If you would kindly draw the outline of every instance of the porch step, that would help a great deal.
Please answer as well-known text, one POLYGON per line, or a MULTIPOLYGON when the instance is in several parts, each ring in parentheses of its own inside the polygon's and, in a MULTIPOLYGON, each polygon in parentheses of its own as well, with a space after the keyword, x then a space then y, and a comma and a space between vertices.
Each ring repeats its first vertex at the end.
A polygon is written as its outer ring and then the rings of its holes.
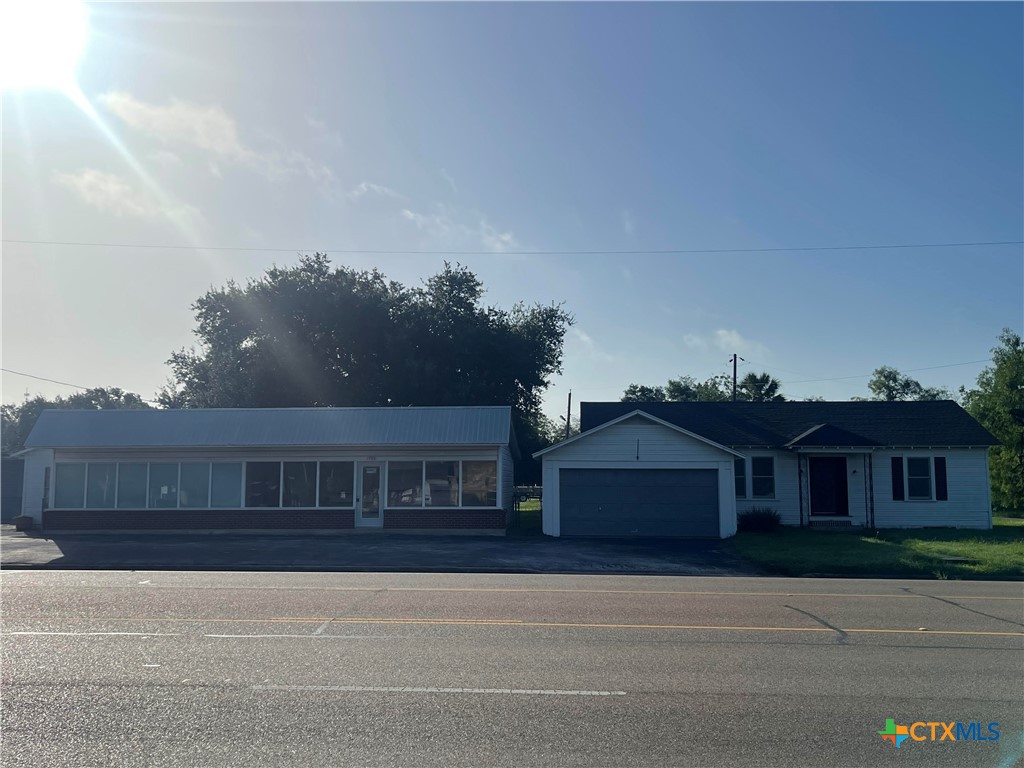
POLYGON ((811 520, 809 523, 809 527, 813 528, 828 529, 849 529, 853 527, 852 521, 848 520, 811 520))

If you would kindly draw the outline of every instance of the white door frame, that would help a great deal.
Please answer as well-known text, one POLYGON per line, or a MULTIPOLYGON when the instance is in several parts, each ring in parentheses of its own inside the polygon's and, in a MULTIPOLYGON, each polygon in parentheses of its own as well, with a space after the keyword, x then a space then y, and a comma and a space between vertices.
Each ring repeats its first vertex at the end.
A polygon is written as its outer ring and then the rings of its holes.
POLYGON ((358 462, 355 515, 354 523, 355 527, 379 528, 383 526, 384 505, 383 505, 385 490, 384 479, 384 462, 367 461, 365 462, 358 462), (365 474, 376 474, 378 484, 377 495, 376 515, 364 516, 364 478, 365 474), (367 473, 366 469, 376 469, 375 473, 367 473))

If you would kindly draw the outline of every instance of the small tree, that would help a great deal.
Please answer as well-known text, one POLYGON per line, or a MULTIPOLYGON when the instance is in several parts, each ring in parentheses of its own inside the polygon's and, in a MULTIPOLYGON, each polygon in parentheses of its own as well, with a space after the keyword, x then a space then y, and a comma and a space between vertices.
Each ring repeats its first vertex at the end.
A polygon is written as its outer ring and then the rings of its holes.
POLYGON ((968 390, 961 388, 964 408, 1001 441, 1002 445, 992 448, 990 455, 990 471, 993 505, 1000 510, 1024 510, 1024 346, 1020 335, 1005 327, 999 338, 1001 345, 992 350, 994 366, 985 368, 979 375, 976 389, 968 390))

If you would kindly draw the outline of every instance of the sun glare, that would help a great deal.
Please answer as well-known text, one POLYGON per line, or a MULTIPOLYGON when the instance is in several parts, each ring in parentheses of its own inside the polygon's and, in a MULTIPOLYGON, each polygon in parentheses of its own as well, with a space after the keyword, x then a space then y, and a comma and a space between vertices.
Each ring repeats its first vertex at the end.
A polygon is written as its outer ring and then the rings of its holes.
POLYGON ((77 0, 8 0, 0 3, 0 87, 5 89, 44 88, 70 92, 76 89, 76 69, 88 37, 88 15, 85 5, 77 0))

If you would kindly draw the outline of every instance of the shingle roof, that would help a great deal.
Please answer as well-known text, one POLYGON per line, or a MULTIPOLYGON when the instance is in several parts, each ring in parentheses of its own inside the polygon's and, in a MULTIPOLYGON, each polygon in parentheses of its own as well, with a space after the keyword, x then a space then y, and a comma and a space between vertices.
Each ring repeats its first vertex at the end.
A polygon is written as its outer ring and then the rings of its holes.
POLYGON ((778 403, 710 402, 677 403, 581 402, 581 429, 586 431, 636 409, 730 447, 884 447, 923 447, 986 446, 997 445, 998 441, 954 401, 890 402, 844 401, 840 402, 782 402, 778 403))
POLYGON ((231 409, 117 410, 47 410, 42 413, 25 443, 26 447, 65 448, 94 447, 202 447, 291 446, 508 445, 514 442, 511 425, 511 408, 504 406, 460 407, 231 409))

